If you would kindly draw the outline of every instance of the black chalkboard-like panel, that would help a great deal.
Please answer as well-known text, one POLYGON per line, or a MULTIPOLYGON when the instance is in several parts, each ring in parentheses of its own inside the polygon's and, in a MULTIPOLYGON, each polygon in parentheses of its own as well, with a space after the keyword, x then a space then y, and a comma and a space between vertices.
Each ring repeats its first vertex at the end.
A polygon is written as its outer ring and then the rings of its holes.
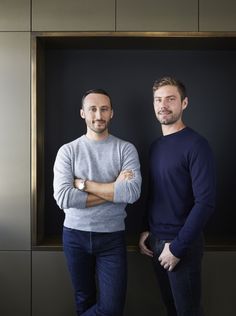
POLYGON ((61 145, 74 139, 85 133, 86 129, 83 121, 79 115, 82 94, 90 88, 102 88, 108 91, 112 97, 114 109, 114 116, 110 128, 112 134, 132 142, 136 145, 140 156, 143 179, 142 196, 138 202, 133 205, 127 207, 127 214, 126 225, 128 234, 136 239, 140 230, 147 196, 148 153, 149 147, 153 140, 159 136, 161 132, 159 124, 155 118, 152 103, 152 87, 154 80, 165 75, 175 76, 186 84, 189 98, 189 105, 184 116, 184 120, 186 124, 196 130, 207 138, 215 155, 217 175, 217 204, 215 213, 206 227, 205 234, 209 243, 224 244, 236 244, 236 231, 235 227, 236 217, 235 207, 236 203, 235 185, 236 171, 235 163, 236 159, 236 138, 234 128, 236 113, 235 88, 236 62, 236 50, 235 39, 197 38, 166 38, 162 39, 154 38, 122 38, 86 38, 74 40, 59 38, 52 38, 43 40, 43 62, 38 62, 43 75, 39 82, 38 92, 45 94, 41 105, 44 110, 41 116, 43 132, 44 148, 44 153, 39 155, 42 162, 43 170, 37 170, 42 173, 41 193, 43 202, 38 209, 38 231, 43 231, 43 239, 60 235, 64 216, 63 211, 59 210, 53 198, 52 183, 53 175, 52 170, 54 161, 57 151, 61 145))

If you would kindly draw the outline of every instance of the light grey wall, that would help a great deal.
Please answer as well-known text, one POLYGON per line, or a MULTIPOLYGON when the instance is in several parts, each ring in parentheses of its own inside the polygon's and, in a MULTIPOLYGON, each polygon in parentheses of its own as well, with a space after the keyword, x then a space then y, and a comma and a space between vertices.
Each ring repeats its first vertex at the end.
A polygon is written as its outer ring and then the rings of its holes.
POLYGON ((30 32, 0 32, 0 126, 0 218, 0 250, 30 250, 30 32))
POLYGON ((199 0, 199 31, 236 31, 236 0, 229 0, 225 1, 219 0, 199 0))
POLYGON ((65 1, 51 0, 32 0, 32 31, 94 31, 98 30, 103 31, 115 31, 115 0, 105 0, 95 1, 91 0, 81 1, 69 0, 65 1))
POLYGON ((198 0, 181 0, 177 1, 173 0, 166 1, 158 0, 118 0, 117 3, 117 31, 192 31, 198 31, 198 0), (183 14, 183 12, 187 12, 187 14, 183 14))
MULTIPOLYGON (((66 315, 75 313, 71 287, 62 252, 50 252, 31 251, 30 222, 30 65, 30 37, 32 31, 236 31, 236 6, 234 0, 217 1, 209 0, 180 0, 176 6, 176 0, 161 1, 145 0, 104 0, 100 1, 64 0, 0 0, 0 149, 0 291, 0 314, 6 316, 66 315)), ((236 290, 234 281, 236 277, 236 252, 207 252, 204 261, 204 303, 208 316, 235 315, 236 303, 233 296, 236 290)), ((145 258, 136 253, 129 253, 129 283, 125 315, 153 315, 152 311, 156 311, 158 315, 163 315, 163 308, 151 267, 145 258)))
POLYGON ((0 0, 0 31, 30 31, 30 18, 31 20, 30 0, 0 0))

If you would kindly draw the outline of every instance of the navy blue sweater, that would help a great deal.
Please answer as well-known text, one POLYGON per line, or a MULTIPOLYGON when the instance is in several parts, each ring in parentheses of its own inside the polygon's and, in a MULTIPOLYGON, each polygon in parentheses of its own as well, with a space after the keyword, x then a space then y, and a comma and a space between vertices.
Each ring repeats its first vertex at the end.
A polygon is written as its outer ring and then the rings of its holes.
POLYGON ((150 181, 148 211, 149 219, 149 228, 152 234, 161 239, 172 240, 170 247, 171 252, 177 257, 182 258, 186 251, 191 245, 193 241, 201 235, 204 226, 214 209, 215 199, 215 177, 214 162, 212 152, 206 139, 201 136, 190 128, 186 127, 180 131, 169 135, 163 136, 154 142, 151 147, 150 154, 150 181))

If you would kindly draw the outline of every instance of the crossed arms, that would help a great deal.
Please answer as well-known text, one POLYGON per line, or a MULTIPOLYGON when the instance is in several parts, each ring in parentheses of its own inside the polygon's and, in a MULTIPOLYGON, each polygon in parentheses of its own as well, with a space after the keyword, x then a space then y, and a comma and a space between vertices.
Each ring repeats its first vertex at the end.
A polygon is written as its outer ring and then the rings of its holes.
POLYGON ((112 178, 110 182, 96 182, 91 179, 86 179, 85 192, 78 190, 78 186, 81 179, 75 176, 73 168, 74 164, 73 158, 73 153, 71 148, 67 146, 63 146, 58 152, 54 166, 54 197, 58 205, 62 209, 67 209, 71 208, 82 209, 102 204, 106 202, 121 203, 134 203, 139 198, 141 189, 141 179, 140 166, 137 152, 134 146, 129 145, 123 152, 121 168, 116 179, 112 178))
MULTIPOLYGON (((86 207, 90 207, 102 204, 108 201, 113 203, 114 199, 114 195, 115 183, 121 181, 127 181, 133 178, 134 175, 132 170, 125 170, 121 171, 115 182, 107 183, 100 183, 93 181, 86 180, 86 184, 85 189, 84 191, 88 193, 86 203, 86 207)), ((81 179, 75 179, 74 184, 75 188, 79 189, 79 184, 81 181, 81 179)))

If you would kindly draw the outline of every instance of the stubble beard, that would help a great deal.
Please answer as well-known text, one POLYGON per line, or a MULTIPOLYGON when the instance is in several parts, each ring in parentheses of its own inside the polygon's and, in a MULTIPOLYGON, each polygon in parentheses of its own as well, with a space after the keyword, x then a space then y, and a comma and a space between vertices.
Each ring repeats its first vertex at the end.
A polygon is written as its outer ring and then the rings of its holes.
POLYGON ((169 116, 171 117, 163 118, 161 118, 158 114, 157 118, 161 125, 172 125, 176 123, 181 117, 181 114, 175 115, 173 113, 169 116))
POLYGON ((104 127, 102 128, 98 128, 94 127, 94 123, 97 123, 96 122, 95 120, 95 122, 89 126, 91 130, 97 134, 101 134, 105 132, 108 128, 108 123, 104 121, 103 120, 104 124, 104 127))

